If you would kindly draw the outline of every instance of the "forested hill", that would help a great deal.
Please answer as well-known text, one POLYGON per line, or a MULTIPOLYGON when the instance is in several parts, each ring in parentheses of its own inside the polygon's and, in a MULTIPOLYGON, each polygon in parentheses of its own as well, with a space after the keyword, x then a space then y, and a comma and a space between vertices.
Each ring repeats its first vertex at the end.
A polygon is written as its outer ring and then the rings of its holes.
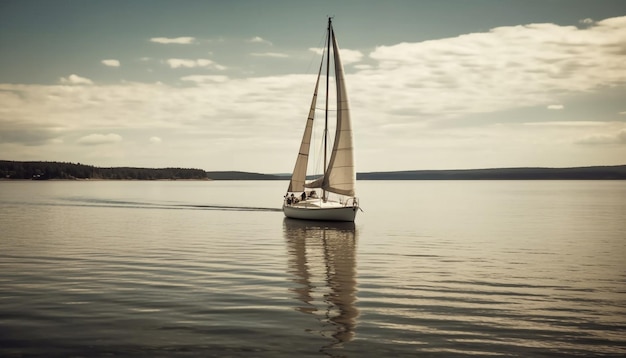
POLYGON ((253 173, 230 171, 208 172, 201 169, 179 168, 141 168, 125 167, 103 168, 78 163, 50 162, 35 161, 31 162, 7 161, 0 160, 0 178, 7 179, 36 179, 40 180, 53 179, 97 179, 120 180, 175 180, 179 179, 196 180, 268 180, 285 179, 277 176, 253 173))
POLYGON ((561 168, 512 168, 490 169, 452 170, 430 170, 383 172, 359 173, 356 177, 361 180, 626 180, 626 165, 620 165, 618 166, 604 166, 561 168))

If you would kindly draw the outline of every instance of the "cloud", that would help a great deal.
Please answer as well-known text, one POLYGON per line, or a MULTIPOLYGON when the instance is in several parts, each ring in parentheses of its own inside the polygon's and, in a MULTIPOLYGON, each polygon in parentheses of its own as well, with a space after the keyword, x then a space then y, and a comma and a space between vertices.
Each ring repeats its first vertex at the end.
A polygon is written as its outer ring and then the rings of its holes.
POLYGON ((626 16, 602 20, 582 29, 574 26, 561 26, 554 24, 534 24, 493 28, 488 32, 467 34, 456 37, 412 43, 407 42, 389 46, 379 46, 368 56, 377 62, 377 68, 359 72, 357 88, 384 88, 386 93, 393 94, 395 106, 416 113, 428 113, 440 116, 457 116, 461 114, 494 112, 517 108, 535 106, 557 101, 564 96, 623 84, 626 79, 626 16))
POLYGON ((150 137, 149 140, 152 144, 159 144, 163 141, 162 140, 160 137, 152 136, 154 137, 150 137))
POLYGON ((530 126, 541 126, 562 127, 581 127, 598 126, 602 126, 607 124, 607 122, 593 121, 548 121, 546 122, 529 122, 523 123, 523 125, 530 126))
POLYGON ((589 18, 584 18, 586 19, 581 19, 579 22, 579 23, 589 25, 589 24, 593 24, 594 23, 593 19, 589 18))
POLYGON ((63 84, 78 85, 92 85, 93 81, 87 78, 79 76, 75 74, 71 74, 70 76, 60 78, 60 82, 63 84))
MULTIPOLYGON (((342 48, 340 50, 340 56, 343 64, 345 65, 359 62, 363 59, 364 55, 361 51, 342 48)), ((324 48, 309 48, 308 50, 320 55, 324 53, 324 48)))
POLYGON ((342 62, 344 65, 349 64, 360 62, 364 56, 362 52, 355 50, 346 49, 342 49, 341 52, 341 56, 342 62))
POLYGON ((193 37, 178 37, 174 38, 160 37, 155 37, 150 39, 151 42, 162 44, 192 44, 196 42, 196 39, 193 37))
POLYGON ((256 36, 248 40, 248 42, 253 43, 261 43, 265 44, 272 45, 272 42, 271 42, 260 37, 258 36, 256 36))
POLYGON ((28 146, 38 146, 50 143, 54 143, 59 141, 59 134, 58 130, 49 124, 39 122, 35 123, 23 122, 23 121, 0 118, 0 143, 9 143, 22 144, 28 146))
POLYGON ((191 76, 187 76, 181 77, 181 80, 191 82, 198 83, 223 83, 228 81, 230 77, 219 75, 189 75, 191 76))
POLYGON ((116 143, 122 141, 122 137, 120 135, 112 133, 107 134, 92 134, 82 137, 77 140, 77 143, 83 145, 98 145, 116 143))
POLYGON ((622 129, 622 130, 614 134, 600 134, 587 136, 581 139, 576 142, 577 144, 590 145, 626 145, 626 129, 622 129))
POLYGON ((100 62, 106 66, 113 67, 120 67, 120 61, 115 59, 105 59, 100 62))
MULTIPOLYGON (((115 84, 83 86, 0 84, 0 118, 12 118, 23 134, 42 127, 42 120, 48 128, 59 129, 55 136, 80 137, 87 133, 99 133, 79 140, 82 144, 121 139, 118 135, 124 133, 124 139, 129 132, 145 132, 147 128, 168 131, 188 131, 193 136, 203 135, 207 139, 232 138, 250 139, 263 133, 271 137, 274 130, 308 107, 310 93, 302 91, 303 84, 312 84, 316 78, 312 75, 294 75, 233 79, 226 76, 213 76, 191 75, 180 78, 191 85, 181 87, 160 83, 148 83, 126 82, 115 84), (259 113, 276 119, 270 124, 266 123, 259 127, 259 113)), ((0 123, 2 129, 7 128, 0 123)))
POLYGON ((552 104, 554 105, 549 105, 548 104, 547 109, 552 110, 560 110, 564 108, 564 106, 560 104, 552 104))
POLYGON ((268 52, 264 53, 251 53, 252 56, 259 57, 264 57, 281 58, 285 58, 289 57, 287 54, 271 52, 268 52))
POLYGON ((169 67, 174 69, 179 68, 214 68, 220 70, 226 69, 226 67, 220 65, 208 59, 181 59, 174 58, 165 60, 165 62, 169 67))
POLYGON ((359 70, 372 70, 373 68, 373 66, 368 64, 358 64, 360 65, 356 65, 353 67, 359 70))

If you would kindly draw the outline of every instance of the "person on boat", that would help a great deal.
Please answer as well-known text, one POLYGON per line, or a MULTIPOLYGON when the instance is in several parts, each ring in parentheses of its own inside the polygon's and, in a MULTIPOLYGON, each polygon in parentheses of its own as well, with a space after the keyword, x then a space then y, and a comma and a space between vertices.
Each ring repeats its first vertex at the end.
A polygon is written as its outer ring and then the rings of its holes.
POLYGON ((292 199, 291 201, 291 197, 289 197, 289 193, 288 192, 285 196, 286 203, 287 205, 291 205, 292 199))
POLYGON ((301 201, 305 201, 306 199, 306 192, 303 192, 301 195, 301 201))
POLYGON ((292 204, 296 204, 297 203, 297 199, 292 192, 291 195, 290 199, 292 204))

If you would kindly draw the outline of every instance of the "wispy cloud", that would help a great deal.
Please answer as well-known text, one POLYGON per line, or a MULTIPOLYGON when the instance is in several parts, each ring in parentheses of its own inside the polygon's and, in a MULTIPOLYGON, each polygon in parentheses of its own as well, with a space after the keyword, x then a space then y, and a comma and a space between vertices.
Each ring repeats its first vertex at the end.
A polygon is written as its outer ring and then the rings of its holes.
POLYGON ((109 67, 120 67, 120 61, 115 59, 104 59, 106 60, 102 60, 101 63, 109 67))
MULTIPOLYGON (((18 120, 13 120, 6 118, 2 118, 0 121, 0 143, 13 143, 28 146, 39 146, 51 143, 59 142, 59 131, 54 126, 47 123, 41 123, 36 119, 34 123, 31 120, 26 122, 18 120)), ((4 95, 0 95, 0 103, 7 103, 2 101, 6 98, 6 94, 4 95)))
POLYGON ((192 75, 188 76, 185 76, 180 79, 188 82, 192 82, 200 84, 201 83, 224 83, 228 81, 230 77, 219 75, 192 75))
POLYGON ((547 126, 568 127, 583 127, 598 126, 602 126, 607 124, 606 122, 594 121, 549 121, 547 122, 529 122, 523 123, 523 125, 530 126, 547 126))
POLYGON ((78 85, 92 85, 93 81, 87 78, 79 76, 75 74, 72 74, 67 77, 61 77, 59 81, 63 84, 78 85))
POLYGON ((155 37, 150 39, 150 43, 151 42, 162 44, 192 44, 196 42, 196 39, 193 37, 178 37, 174 38, 160 37, 155 37))
POLYGON ((256 36, 247 40, 249 41, 247 42, 254 43, 260 43, 270 45, 272 45, 272 42, 264 39, 262 37, 256 36))
MULTIPOLYGON (((343 65, 350 64, 360 62, 364 56, 361 51, 342 48, 340 54, 342 61, 343 65)), ((309 48, 309 50, 319 55, 323 54, 325 49, 319 48, 309 48)))
POLYGON ((122 141, 122 137, 120 135, 113 133, 107 134, 92 134, 84 136, 78 139, 76 143, 83 145, 99 145, 115 143, 122 141))
POLYGON ((223 70, 227 68, 220 65, 209 59, 181 59, 173 58, 165 60, 165 63, 172 68, 207 68, 211 67, 219 70, 223 70))
POLYGON ((259 57, 263 57, 282 58, 286 58, 290 57, 286 54, 282 53, 271 52, 267 52, 265 53, 251 53, 252 56, 259 57))
POLYGON ((163 141, 162 140, 160 137, 155 136, 149 138, 150 143, 155 144, 159 144, 163 141))
POLYGON ((589 135, 581 139, 576 142, 577 144, 590 145, 626 145, 626 128, 616 133, 612 134, 589 135))
POLYGON ((553 105, 549 105, 548 104, 547 109, 552 110, 559 110, 564 109, 564 106, 560 104, 551 104, 553 105))

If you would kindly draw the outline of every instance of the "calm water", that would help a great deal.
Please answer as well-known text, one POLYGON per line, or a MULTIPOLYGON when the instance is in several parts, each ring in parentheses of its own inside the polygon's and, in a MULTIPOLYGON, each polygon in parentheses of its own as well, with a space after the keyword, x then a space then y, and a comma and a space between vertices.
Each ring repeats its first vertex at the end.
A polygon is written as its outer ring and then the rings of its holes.
POLYGON ((149 356, 284 357, 513 356, 520 357, 571 356, 622 356, 626 354, 626 181, 425 181, 405 182, 359 181, 358 188, 363 208, 355 225, 324 225, 285 220, 279 208, 287 182, 226 182, 0 181, 0 356, 149 356))

